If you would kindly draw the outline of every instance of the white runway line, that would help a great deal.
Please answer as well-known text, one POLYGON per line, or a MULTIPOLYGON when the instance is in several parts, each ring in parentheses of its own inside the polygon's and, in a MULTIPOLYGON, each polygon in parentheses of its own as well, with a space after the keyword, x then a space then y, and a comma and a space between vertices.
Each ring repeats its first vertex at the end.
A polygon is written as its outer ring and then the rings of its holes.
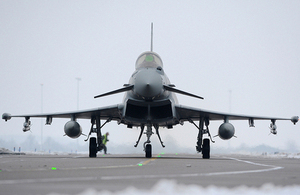
MULTIPOLYGON (((78 181, 101 180, 114 180, 137 179, 151 179, 155 178, 159 179, 166 178, 172 179, 175 178, 194 177, 209 176, 228 175, 241 174, 256 173, 272 171, 283 169, 283 167, 276 166, 257 163, 249 161, 242 160, 234 158, 226 158, 228 159, 237 161, 262 167, 268 167, 264 169, 246 170, 239 171, 217 172, 205 173, 183 174, 179 174, 157 175, 137 175, 119 176, 115 176, 93 177, 89 177, 67 178, 55 178, 35 179, 31 179, 9 180, 0 180, 0 185, 7 184, 14 184, 35 183, 42 183, 55 182, 78 181)), ((145 165, 151 161, 153 161, 156 159, 150 159, 142 163, 145 165)), ((125 165, 121 166, 114 166, 108 168, 128 167, 125 165)), ((127 166, 132 168, 132 165, 127 166)), ((81 168, 77 168, 75 169, 79 169, 81 168)), ((87 167, 84 168, 88 169, 87 167)))
POLYGON ((13 184, 13 185, 17 184, 21 184, 38 183, 43 183, 58 182, 62 182, 79 181, 85 181, 96 180, 99 178, 95 177, 78 177, 76 178, 48 178, 32 179, 28 179, 10 180, 0 180, 0 185, 9 184, 13 184))
POLYGON ((239 171, 219 172, 208 173, 204 173, 184 174, 179 174, 159 175, 146 175, 126 176, 111 176, 101 177, 101 180, 110 180, 129 179, 136 179, 161 178, 165 178, 192 177, 209 176, 226 175, 243 174, 252 173, 256 173, 272 171, 273 171, 285 168, 283 167, 276 166, 250 162, 252 161, 247 161, 234 158, 230 158, 224 157, 225 158, 241 162, 258 166, 268 167, 270 168, 264 169, 249 170, 239 171))

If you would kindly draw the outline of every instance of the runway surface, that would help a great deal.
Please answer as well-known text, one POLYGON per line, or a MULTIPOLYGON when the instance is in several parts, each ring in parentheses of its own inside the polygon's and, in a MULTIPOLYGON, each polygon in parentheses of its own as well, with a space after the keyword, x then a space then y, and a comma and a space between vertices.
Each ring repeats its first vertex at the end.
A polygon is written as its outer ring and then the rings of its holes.
POLYGON ((27 154, 25 155, 0 155, 0 184, 1 194, 46 194, 50 193, 67 194, 78 194, 88 189, 93 189, 97 191, 107 190, 111 192, 121 191, 129 187, 134 187, 141 190, 150 190, 157 182, 165 179, 170 180, 174 180, 179 185, 189 185, 193 184, 203 187, 212 186, 231 188, 243 185, 258 188, 269 182, 275 186, 285 186, 300 185, 300 160, 287 158, 272 158, 264 156, 228 155, 217 155, 211 156, 211 159, 202 159, 200 155, 180 154, 161 154, 155 155, 150 159, 144 158, 142 154, 128 155, 100 155, 96 158, 89 158, 88 155, 39 155, 27 154))

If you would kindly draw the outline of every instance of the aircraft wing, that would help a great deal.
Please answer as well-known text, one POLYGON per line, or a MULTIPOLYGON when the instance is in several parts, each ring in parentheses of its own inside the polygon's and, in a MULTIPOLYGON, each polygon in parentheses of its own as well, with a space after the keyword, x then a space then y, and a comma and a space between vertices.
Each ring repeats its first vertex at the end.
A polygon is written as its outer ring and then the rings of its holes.
POLYGON ((119 108, 123 106, 124 105, 119 104, 117 105, 110 106, 98 108, 86 110, 76 111, 70 112, 54 113, 42 114, 22 115, 11 115, 7 113, 2 114, 2 119, 7 120, 8 120, 12 117, 21 117, 30 118, 34 117, 43 118, 68 118, 85 119, 89 119, 93 117, 99 116, 101 120, 102 119, 105 119, 118 120, 121 118, 121 114, 119 112, 119 108))
POLYGON ((252 116, 248 115, 241 115, 225 113, 212 111, 189 107, 181 105, 176 105, 175 108, 177 112, 179 120, 182 121, 186 121, 193 120, 197 121, 201 118, 206 118, 210 120, 226 120, 224 119, 231 120, 258 120, 291 120, 294 124, 299 121, 299 117, 295 116, 291 118, 287 118, 269 117, 252 116))

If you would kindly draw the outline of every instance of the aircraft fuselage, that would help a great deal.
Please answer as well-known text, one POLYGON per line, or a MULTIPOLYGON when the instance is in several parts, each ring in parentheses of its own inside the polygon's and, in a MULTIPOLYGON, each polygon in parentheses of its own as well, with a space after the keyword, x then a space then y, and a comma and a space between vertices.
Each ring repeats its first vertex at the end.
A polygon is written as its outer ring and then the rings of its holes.
POLYGON ((171 128, 173 125, 178 124, 178 120, 176 120, 175 109, 174 105, 177 104, 177 99, 174 93, 167 90, 165 90, 164 86, 170 86, 170 82, 168 78, 163 69, 162 63, 160 58, 157 53, 151 52, 146 52, 141 54, 137 60, 135 72, 132 75, 129 81, 129 85, 134 86, 132 90, 126 92, 124 98, 123 120, 122 122, 130 126, 155 125, 161 126, 165 126, 171 128))

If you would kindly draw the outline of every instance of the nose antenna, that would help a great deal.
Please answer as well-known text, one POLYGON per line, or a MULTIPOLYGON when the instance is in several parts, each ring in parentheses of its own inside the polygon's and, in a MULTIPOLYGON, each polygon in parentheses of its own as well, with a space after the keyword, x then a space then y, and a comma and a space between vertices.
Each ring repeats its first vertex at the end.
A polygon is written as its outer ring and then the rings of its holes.
POLYGON ((151 23, 151 52, 153 52, 153 23, 151 23))

